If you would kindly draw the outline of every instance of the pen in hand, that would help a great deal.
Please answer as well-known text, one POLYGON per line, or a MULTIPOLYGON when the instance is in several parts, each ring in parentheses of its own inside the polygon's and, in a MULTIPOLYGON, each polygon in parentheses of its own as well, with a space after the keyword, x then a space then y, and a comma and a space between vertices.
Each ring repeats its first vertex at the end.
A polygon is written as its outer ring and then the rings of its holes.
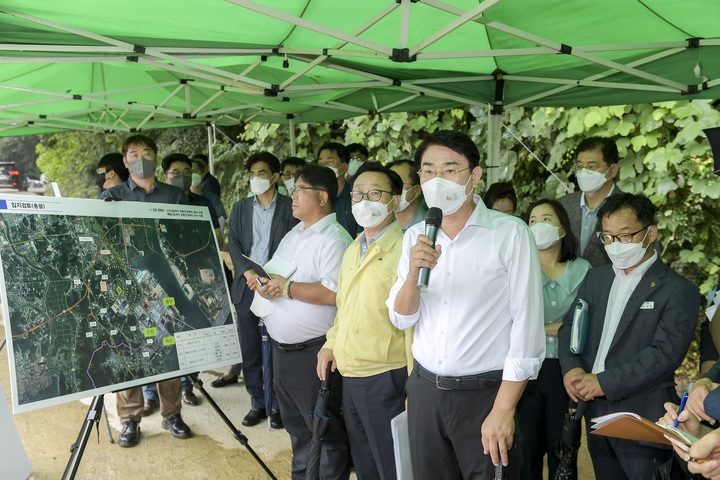
MULTIPOLYGON (((261 287, 265 285, 260 279, 259 277, 256 277, 256 280, 259 286, 261 287)), ((271 296, 266 291, 265 296, 269 299, 271 299, 271 296)))
POLYGON ((678 427, 679 423, 679 415, 681 414, 685 407, 687 402, 688 396, 688 391, 686 391, 683 395, 678 409, 676 418, 673 423, 673 427, 678 427))

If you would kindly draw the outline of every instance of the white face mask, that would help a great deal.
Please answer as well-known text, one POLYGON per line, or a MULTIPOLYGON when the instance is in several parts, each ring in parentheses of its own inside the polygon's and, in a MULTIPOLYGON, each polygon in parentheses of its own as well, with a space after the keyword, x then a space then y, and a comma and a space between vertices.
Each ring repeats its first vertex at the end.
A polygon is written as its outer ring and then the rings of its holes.
POLYGON ((648 233, 649 227, 640 243, 628 243, 624 244, 619 242, 614 242, 604 247, 613 265, 619 269, 625 269, 633 267, 639 263, 645 254, 647 247, 643 247, 643 243, 648 233))
MULTIPOLYGON (((405 210, 410 204, 410 202, 406 200, 407 193, 411 190, 407 190, 403 189, 400 198, 399 204, 397 208, 397 212, 401 212, 405 210)), ((415 188, 417 186, 412 186, 411 189, 415 188)))
POLYGON ((202 175, 197 173, 193 173, 192 176, 192 180, 191 185, 192 187, 196 187, 200 185, 202 181, 202 175))
POLYGON ((355 175, 360 166, 361 166, 365 163, 361 160, 357 159, 351 159, 349 163, 348 169, 347 172, 347 176, 351 176, 355 175))
POLYGON ((548 248, 561 238, 559 235, 559 227, 543 222, 539 222, 532 225, 530 229, 535 239, 536 244, 539 250, 543 250, 548 248))
MULTIPOLYGON (((440 177, 436 177, 421 185, 424 197, 428 207, 436 207, 441 209, 444 216, 451 215, 460 209, 470 194, 465 192, 468 183, 462 185, 440 177)), ((470 175, 468 182, 473 178, 470 175)))
POLYGON ((607 180, 605 176, 608 172, 602 173, 584 168, 576 173, 579 188, 584 192, 596 192, 604 185, 607 180))
POLYGON ((327 166, 326 167, 331 169, 334 173, 336 177, 336 178, 340 176, 339 171, 339 169, 337 167, 327 166))
POLYGON ((256 176, 250 180, 250 188, 251 192, 255 195, 260 195, 266 192, 270 187, 270 179, 263 179, 256 176))
POLYGON ((361 202, 352 205, 352 213, 357 223, 364 228, 372 228, 380 224, 387 218, 390 213, 387 208, 387 204, 377 201, 362 200, 361 202))
POLYGON ((287 190, 287 192, 289 192, 294 188, 295 184, 295 178, 293 177, 289 178, 291 179, 285 180, 283 181, 284 185, 287 190))

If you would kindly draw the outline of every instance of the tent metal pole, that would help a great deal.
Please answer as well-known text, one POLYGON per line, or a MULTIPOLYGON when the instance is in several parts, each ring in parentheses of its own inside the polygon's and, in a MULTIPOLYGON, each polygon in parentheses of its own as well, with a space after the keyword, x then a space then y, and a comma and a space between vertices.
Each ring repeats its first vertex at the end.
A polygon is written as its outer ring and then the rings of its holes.
MULTIPOLYGON (((687 86, 660 76, 656 75, 587 53, 580 47, 572 47, 567 53, 573 56, 607 68, 668 87, 681 92, 685 90, 687 86)), ((555 49, 560 53, 564 53, 567 46, 501 23, 477 16, 471 20, 485 26, 525 40, 541 47, 547 47, 555 49)), ((434 0, 426 0, 424 3, 444 11, 455 14, 461 17, 469 13, 459 8, 434 0)), ((419 44, 411 50, 411 54, 419 52, 425 45, 419 44)))
MULTIPOLYGON (((561 93, 576 87, 574 85, 568 85, 547 91, 537 95, 532 96, 505 106, 508 108, 524 105, 537 100, 561 93)), ((648 63, 653 62, 680 52, 680 50, 667 50, 659 53, 628 64, 630 67, 638 67, 648 63)), ((581 81, 596 81, 615 74, 617 72, 610 70, 605 72, 587 77, 581 81)))
POLYGON ((290 142, 291 156, 296 156, 297 154, 296 138, 295 131, 295 123, 294 116, 289 118, 289 126, 288 124, 290 138, 290 142))
POLYGON ((502 0, 485 0, 473 8, 458 15, 458 18, 434 32, 424 40, 411 48, 409 54, 411 56, 418 54, 424 49, 441 39, 446 35, 459 28, 466 23, 473 21, 477 17, 501 1, 502 0))
MULTIPOLYGON (((330 28, 324 25, 318 24, 285 12, 271 8, 249 0, 226 0, 227 2, 264 15, 319 33, 368 49, 389 57, 391 54, 391 48, 369 41, 365 40, 353 35, 349 35, 344 32, 330 28)), ((397 9, 397 4, 393 6, 397 9)))
POLYGON ((404 99, 389 104, 377 109, 377 112, 380 113, 395 107, 413 100, 421 96, 418 92, 416 94, 409 96, 404 99))
POLYGON ((486 188, 493 184, 498 182, 500 174, 500 142, 501 138, 500 133, 501 119, 504 109, 504 99, 505 89, 504 72, 497 70, 493 74, 495 78, 495 96, 494 103, 489 110, 488 127, 487 156, 488 158, 487 165, 486 188))
POLYGON ((208 141, 208 162, 210 173, 214 175, 214 157, 213 153, 214 139, 213 131, 215 127, 213 123, 208 123, 207 127, 208 141))
POLYGON ((486 188, 493 184, 498 182, 499 178, 500 161, 501 115, 490 110, 488 121, 488 129, 486 147, 487 162, 486 163, 486 188))
POLYGON ((399 44, 399 48, 408 48, 409 44, 410 16, 410 0, 402 0, 401 7, 400 32, 399 44))
MULTIPOLYGON (((326 51, 323 49, 322 54, 320 54, 313 60, 303 69, 299 71, 286 80, 280 85, 280 89, 283 90, 316 66, 324 62, 329 58, 328 54, 332 55, 337 54, 344 56, 348 55, 348 53, 353 54, 373 56, 377 56, 377 52, 351 52, 341 49, 349 43, 345 41, 341 41, 326 51)), ((397 5, 391 4, 378 14, 354 32, 353 35, 357 37, 373 26, 388 15, 397 8, 397 5)), ((286 54, 295 53, 285 49, 286 54)))

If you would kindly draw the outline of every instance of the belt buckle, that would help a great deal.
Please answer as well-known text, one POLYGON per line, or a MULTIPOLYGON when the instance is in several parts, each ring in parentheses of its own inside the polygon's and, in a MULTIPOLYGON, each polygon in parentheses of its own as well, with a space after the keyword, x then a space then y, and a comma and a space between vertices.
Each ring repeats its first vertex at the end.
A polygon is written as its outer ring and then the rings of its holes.
POLYGON ((436 383, 436 387, 441 390, 449 391, 452 389, 443 387, 440 385, 441 375, 436 374, 435 383, 436 383))

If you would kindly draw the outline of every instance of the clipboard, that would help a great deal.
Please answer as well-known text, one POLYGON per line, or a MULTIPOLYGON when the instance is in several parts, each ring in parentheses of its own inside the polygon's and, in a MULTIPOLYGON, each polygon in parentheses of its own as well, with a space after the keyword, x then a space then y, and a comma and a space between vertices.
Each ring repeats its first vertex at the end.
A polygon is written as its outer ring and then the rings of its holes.
POLYGON ((296 266, 276 255, 263 267, 245 255, 242 255, 243 257, 258 276, 266 278, 271 278, 270 273, 280 275, 286 278, 290 278, 297 268, 296 266))
POLYGON ((243 259, 245 260, 258 276, 266 278, 270 278, 270 276, 261 265, 257 263, 248 257, 246 255, 242 254, 243 259))

